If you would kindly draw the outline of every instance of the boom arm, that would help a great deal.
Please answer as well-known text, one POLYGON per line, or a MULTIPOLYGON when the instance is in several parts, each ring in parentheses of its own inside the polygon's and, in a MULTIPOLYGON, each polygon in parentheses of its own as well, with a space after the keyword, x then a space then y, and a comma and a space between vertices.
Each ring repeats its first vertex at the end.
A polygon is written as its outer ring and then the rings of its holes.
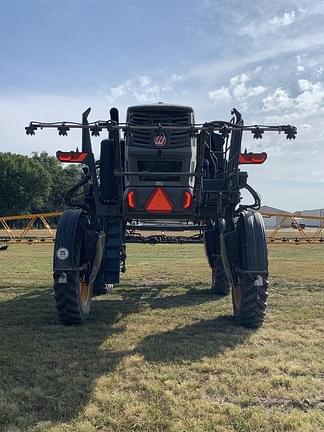
MULTIPOLYGON (((56 128, 60 135, 66 136, 69 130, 74 129, 87 129, 91 132, 92 136, 99 136, 103 128, 109 132, 117 130, 127 133, 137 130, 156 130, 160 132, 167 131, 187 131, 195 135, 202 131, 211 132, 218 132, 225 137, 228 137, 231 132, 236 131, 250 131, 255 139, 261 139, 264 132, 273 132, 284 133, 287 139, 295 139, 297 134, 297 127, 290 125, 281 125, 277 126, 265 125, 245 125, 237 123, 222 121, 214 121, 206 123, 199 123, 189 126, 176 126, 167 124, 149 125, 143 126, 133 125, 129 123, 117 123, 112 120, 104 121, 100 120, 88 123, 87 116, 84 116, 85 121, 81 123, 73 122, 57 122, 49 123, 32 121, 25 129, 27 135, 35 135, 35 131, 39 129, 50 128, 56 128)), ((87 110, 84 114, 89 113, 87 110)))

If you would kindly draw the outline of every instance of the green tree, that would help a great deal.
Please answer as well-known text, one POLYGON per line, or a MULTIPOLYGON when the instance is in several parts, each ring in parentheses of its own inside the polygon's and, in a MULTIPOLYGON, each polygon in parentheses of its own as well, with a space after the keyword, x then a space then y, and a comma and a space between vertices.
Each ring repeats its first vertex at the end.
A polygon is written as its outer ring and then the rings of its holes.
POLYGON ((0 215, 18 214, 36 212, 45 207, 45 204, 49 196, 51 184, 51 176, 37 159, 22 155, 14 154, 10 153, 0 153, 0 171, 1 175, 0 188, 0 215))
POLYGON ((1 174, 0 187, 0 215, 10 215, 30 213, 37 213, 62 210, 66 207, 64 203, 64 197, 66 193, 80 178, 80 166, 69 166, 65 167, 53 156, 49 156, 45 151, 39 154, 33 153, 31 157, 10 153, 0 153, 0 170, 1 174))
POLYGON ((80 166, 68 165, 64 167, 54 156, 49 156, 46 151, 41 153, 33 153, 32 158, 40 163, 43 168, 49 173, 51 179, 49 195, 44 207, 43 211, 55 211, 62 210, 66 207, 64 203, 64 197, 66 193, 80 178, 80 166))

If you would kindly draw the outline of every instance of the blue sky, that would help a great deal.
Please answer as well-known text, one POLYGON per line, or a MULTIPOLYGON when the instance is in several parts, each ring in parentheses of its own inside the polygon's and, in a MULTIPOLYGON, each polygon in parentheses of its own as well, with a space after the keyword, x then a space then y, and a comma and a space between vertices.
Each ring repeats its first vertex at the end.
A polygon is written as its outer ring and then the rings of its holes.
POLYGON ((24 135, 24 126, 30 121, 79 120, 81 111, 92 105, 92 120, 106 118, 111 105, 119 107, 123 119, 127 105, 163 101, 194 106, 197 121, 229 118, 230 109, 234 106, 242 112, 246 124, 296 124, 299 133, 296 141, 289 142, 282 136, 268 135, 261 141, 254 141, 246 136, 246 145, 250 151, 256 149, 268 152, 269 158, 265 165, 249 168, 250 182, 261 193, 264 204, 291 210, 324 207, 324 158, 323 154, 324 134, 324 1, 269 1, 165 0, 0 0, 1 7, 0 26, 1 71, 0 76, 0 119, 1 133, 0 150, 28 154, 32 152, 45 150, 52 154, 58 149, 70 149, 79 144, 78 132, 71 133, 68 138, 58 137, 54 131, 44 131, 31 138, 24 135))

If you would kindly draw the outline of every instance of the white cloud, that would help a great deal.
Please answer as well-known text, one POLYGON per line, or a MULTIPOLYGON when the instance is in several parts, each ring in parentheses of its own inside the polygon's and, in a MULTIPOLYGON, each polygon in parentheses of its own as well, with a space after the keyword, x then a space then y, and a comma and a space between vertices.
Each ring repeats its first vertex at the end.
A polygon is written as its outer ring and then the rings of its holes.
POLYGON ((235 97, 239 98, 243 98, 255 96, 261 94, 265 91, 266 91, 266 87, 262 86, 263 85, 253 86, 255 87, 246 85, 250 79, 250 77, 247 73, 243 73, 240 75, 235 76, 230 79, 230 84, 232 87, 232 91, 235 97))
POLYGON ((322 83, 318 82, 314 84, 307 80, 303 79, 298 81, 298 84, 301 91, 301 94, 298 95, 295 100, 296 104, 296 108, 302 111, 306 111, 310 113, 316 111, 321 108, 324 108, 324 87, 322 83))
POLYGON ((111 87, 105 96, 109 103, 114 103, 122 98, 126 96, 130 99, 135 99, 135 102, 143 103, 158 102, 163 94, 172 91, 175 85, 182 82, 186 79, 185 75, 177 74, 173 73, 171 76, 160 82, 153 81, 152 77, 145 75, 135 78, 127 80, 116 86, 111 87))
POLYGON ((280 28, 289 26, 294 22, 296 17, 294 9, 290 12, 286 12, 281 16, 277 15, 267 20, 260 19, 257 21, 250 21, 246 24, 241 27, 238 31, 240 35, 246 35, 252 37, 255 41, 259 38, 269 34, 269 33, 273 33, 279 30, 280 28))
POLYGON ((249 77, 247 73, 242 73, 242 74, 235 76, 230 79, 230 85, 233 87, 244 84, 249 81, 249 77))
POLYGON ((231 96, 228 89, 229 88, 223 87, 213 91, 209 91, 208 94, 209 98, 214 102, 222 101, 226 100, 229 101, 231 100, 231 96))
POLYGON ((150 86, 152 82, 152 78, 147 76, 140 76, 138 80, 141 87, 146 87, 150 86))
POLYGON ((112 87, 110 90, 110 94, 111 98, 113 101, 119 97, 125 94, 127 88, 130 83, 130 81, 126 81, 125 83, 120 85, 116 87, 112 87))
POLYGON ((261 85, 253 86, 249 86, 249 82, 251 78, 251 74, 256 74, 260 72, 262 68, 256 68, 255 71, 250 74, 249 73, 244 73, 231 77, 229 81, 229 86, 227 87, 224 86, 218 89, 208 92, 209 98, 215 102, 219 100, 230 100, 233 98, 239 99, 241 106, 245 106, 246 99, 257 96, 265 92, 267 88, 261 85))
POLYGON ((292 99, 290 98, 288 93, 286 89, 281 88, 277 88, 274 92, 273 94, 269 95, 263 99, 263 110, 265 111, 286 109, 291 107, 293 103, 292 99))
POLYGON ((293 10, 289 13, 290 12, 286 12, 281 16, 276 16, 270 19, 269 22, 271 24, 276 27, 281 26, 287 26, 292 24, 295 20, 295 11, 293 10))
POLYGON ((279 123, 283 124, 288 123, 298 126, 298 137, 302 142, 306 143, 310 148, 315 146, 322 140, 321 135, 323 130, 322 125, 322 117, 324 113, 324 84, 321 82, 312 82, 306 79, 301 79, 297 81, 299 92, 296 96, 292 96, 287 89, 279 87, 262 99, 263 106, 262 111, 269 113, 264 119, 268 123, 279 123))
POLYGON ((267 90, 267 88, 261 85, 256 86, 252 87, 246 87, 244 83, 242 83, 233 88, 233 92, 234 96, 240 99, 248 98, 251 97, 259 95, 263 93, 267 90))
POLYGON ((312 84, 308 80, 304 79, 300 79, 298 82, 298 85, 301 91, 308 91, 312 88, 312 84))

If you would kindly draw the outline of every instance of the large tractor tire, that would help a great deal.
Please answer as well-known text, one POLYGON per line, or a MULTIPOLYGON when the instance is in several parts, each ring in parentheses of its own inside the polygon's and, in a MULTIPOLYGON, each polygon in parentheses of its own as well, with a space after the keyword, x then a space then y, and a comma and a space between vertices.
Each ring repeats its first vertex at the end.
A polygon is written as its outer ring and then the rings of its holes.
POLYGON ((229 294, 230 290, 230 285, 224 270, 223 264, 221 259, 217 259, 216 263, 217 264, 212 267, 212 277, 211 292, 217 295, 221 295, 224 296, 229 294))
POLYGON ((85 215, 78 211, 68 210, 61 218, 58 226, 54 251, 54 289, 56 308, 60 322, 66 325, 70 325, 83 323, 87 318, 89 314, 92 294, 92 285, 89 281, 89 277, 90 267, 92 259, 89 259, 89 246, 86 240, 86 231, 88 228, 88 221, 85 215))
POLYGON ((239 253, 239 267, 233 279, 232 296, 234 315, 237 322, 245 327, 252 328, 260 327, 264 321, 267 307, 268 287, 268 261, 266 235, 263 220, 260 213, 248 211, 244 211, 239 217, 236 228, 238 233, 239 253))

